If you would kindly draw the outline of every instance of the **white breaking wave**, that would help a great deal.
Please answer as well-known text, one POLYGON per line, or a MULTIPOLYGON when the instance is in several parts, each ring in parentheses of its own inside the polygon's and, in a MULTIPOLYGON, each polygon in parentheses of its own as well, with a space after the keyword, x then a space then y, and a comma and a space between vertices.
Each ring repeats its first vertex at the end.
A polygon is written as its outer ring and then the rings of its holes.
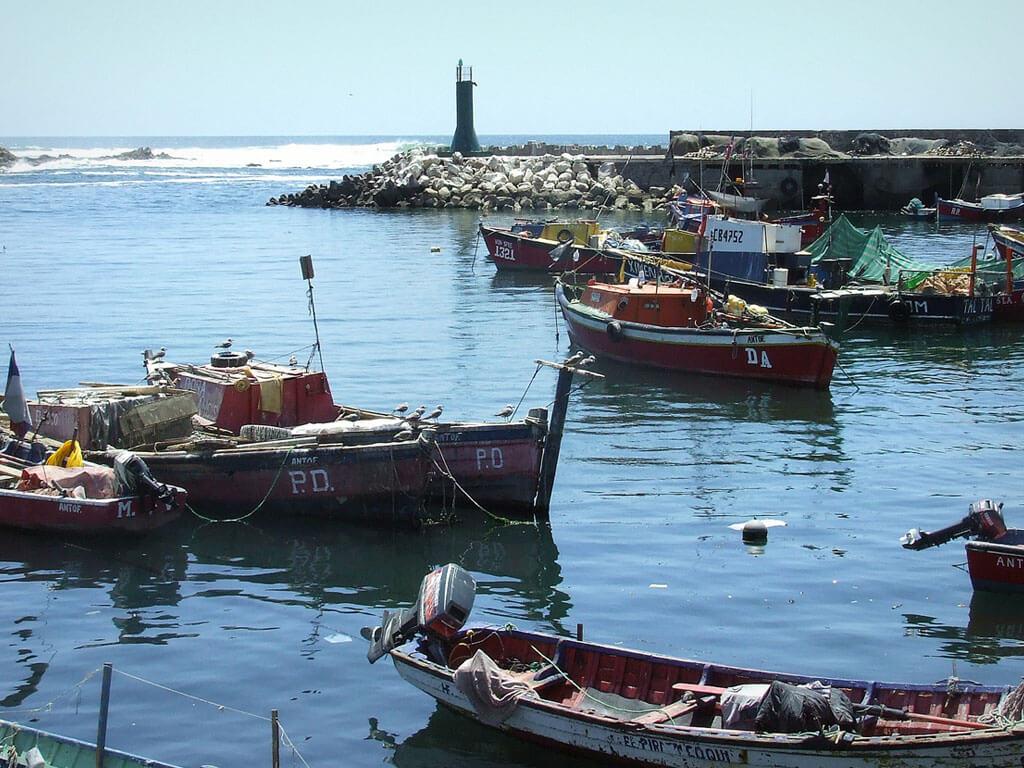
POLYGON ((257 168, 272 171, 302 169, 322 169, 365 168, 384 161, 403 150, 416 146, 419 142, 397 140, 374 143, 352 144, 291 143, 279 145, 231 147, 164 147, 153 145, 149 147, 154 155, 169 155, 145 160, 121 160, 110 157, 135 150, 140 147, 119 147, 87 148, 68 146, 10 148, 20 159, 8 169, 8 173, 60 171, 81 171, 120 168, 145 169, 234 169, 257 168), (27 162, 24 158, 37 158, 42 155, 58 158, 38 164, 27 162))

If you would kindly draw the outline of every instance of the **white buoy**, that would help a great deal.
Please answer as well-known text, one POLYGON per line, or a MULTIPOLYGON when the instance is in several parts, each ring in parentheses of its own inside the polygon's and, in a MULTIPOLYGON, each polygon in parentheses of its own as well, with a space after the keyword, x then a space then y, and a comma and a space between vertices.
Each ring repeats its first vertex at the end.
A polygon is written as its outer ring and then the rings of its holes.
POLYGON ((769 528, 787 525, 785 521, 774 519, 757 519, 755 518, 742 523, 736 523, 729 525, 729 529, 740 531, 742 535, 742 539, 744 543, 752 545, 764 545, 767 541, 769 528))

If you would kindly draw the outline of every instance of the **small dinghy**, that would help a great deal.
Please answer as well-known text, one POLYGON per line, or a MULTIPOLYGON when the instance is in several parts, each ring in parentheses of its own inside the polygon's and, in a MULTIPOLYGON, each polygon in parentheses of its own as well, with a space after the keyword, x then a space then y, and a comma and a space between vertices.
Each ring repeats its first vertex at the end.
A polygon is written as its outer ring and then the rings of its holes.
POLYGON ((939 546, 955 539, 974 537, 965 544, 968 570, 974 589, 1024 594, 1024 530, 1006 528, 1002 513, 1003 504, 987 500, 980 500, 970 505, 968 515, 953 525, 931 532, 912 529, 902 537, 901 542, 905 549, 919 550, 939 546))
POLYGON ((371 663, 388 654, 404 679, 458 713, 515 736, 605 760, 640 766, 708 767, 726 764, 787 768, 874 766, 1019 766, 1024 755, 1024 728, 1020 723, 1024 688, 985 686, 953 679, 937 684, 899 684, 776 673, 671 657, 504 627, 464 627, 473 603, 476 583, 460 566, 450 563, 425 576, 417 604, 396 614, 385 613, 382 625, 362 632, 371 642, 368 657, 371 663))

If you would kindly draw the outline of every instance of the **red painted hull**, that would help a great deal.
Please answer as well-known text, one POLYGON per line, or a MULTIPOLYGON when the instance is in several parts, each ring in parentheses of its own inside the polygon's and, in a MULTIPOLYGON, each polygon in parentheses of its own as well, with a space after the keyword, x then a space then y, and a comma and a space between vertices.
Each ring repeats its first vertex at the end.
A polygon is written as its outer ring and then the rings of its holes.
POLYGON ((1024 545, 1003 545, 992 542, 971 541, 966 544, 968 569, 974 588, 991 591, 1024 593, 1024 545))
POLYGON ((178 518, 184 508, 186 495, 183 489, 177 488, 172 504, 167 504, 149 495, 108 499, 82 499, 52 496, 11 490, 0 490, 0 525, 28 530, 85 534, 142 533, 156 529, 178 518))
POLYGON ((513 233, 509 230, 493 228, 481 225, 480 229, 488 251, 488 257, 499 271, 535 271, 557 273, 572 271, 581 274, 613 274, 619 271, 621 264, 620 260, 601 251, 583 246, 572 246, 562 258, 552 261, 549 253, 560 244, 553 241, 536 239, 513 233))
POLYGON ((1011 208, 1003 209, 987 209, 976 203, 959 200, 946 200, 938 197, 936 204, 938 218, 947 219, 989 222, 1010 221, 1024 218, 1024 203, 1011 208))
POLYGON ((577 310, 566 298, 559 285, 556 290, 571 339, 577 345, 599 356, 619 361, 690 373, 762 380, 826 389, 830 383, 837 355, 837 345, 821 336, 807 339, 794 334, 781 334, 763 330, 705 330, 694 328, 665 328, 625 322, 618 323, 622 332, 615 339, 608 331, 608 322, 577 310))
POLYGON ((138 453, 157 477, 187 488, 192 504, 210 509, 249 512, 259 506, 292 514, 359 518, 380 522, 402 519, 414 521, 421 515, 429 475, 433 468, 428 449, 415 442, 358 446, 316 445, 309 447, 246 450, 226 449, 214 451, 138 453))
MULTIPOLYGON (((1024 286, 1013 290, 1009 293, 998 294, 994 297, 993 320, 1008 322, 1024 322, 1024 286)), ((1009 260, 1013 265, 1024 259, 1024 244, 1014 239, 1003 235, 1001 228, 991 228, 991 234, 997 251, 1004 261, 1009 260)))

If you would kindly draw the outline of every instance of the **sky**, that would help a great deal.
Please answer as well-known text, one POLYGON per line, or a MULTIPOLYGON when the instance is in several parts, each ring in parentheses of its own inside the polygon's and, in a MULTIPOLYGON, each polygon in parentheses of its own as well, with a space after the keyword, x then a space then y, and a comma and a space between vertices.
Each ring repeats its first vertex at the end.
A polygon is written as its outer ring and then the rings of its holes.
POLYGON ((0 136, 140 136, 445 135, 454 131, 454 67, 461 57, 474 71, 477 134, 665 134, 670 130, 729 130, 758 129, 1024 128, 1024 102, 1016 93, 1024 0, 987 0, 975 7, 942 0, 927 2, 734 1, 729 3, 523 0, 411 2, 225 1, 0 0, 0 68, 4 82, 0 106, 0 136))

